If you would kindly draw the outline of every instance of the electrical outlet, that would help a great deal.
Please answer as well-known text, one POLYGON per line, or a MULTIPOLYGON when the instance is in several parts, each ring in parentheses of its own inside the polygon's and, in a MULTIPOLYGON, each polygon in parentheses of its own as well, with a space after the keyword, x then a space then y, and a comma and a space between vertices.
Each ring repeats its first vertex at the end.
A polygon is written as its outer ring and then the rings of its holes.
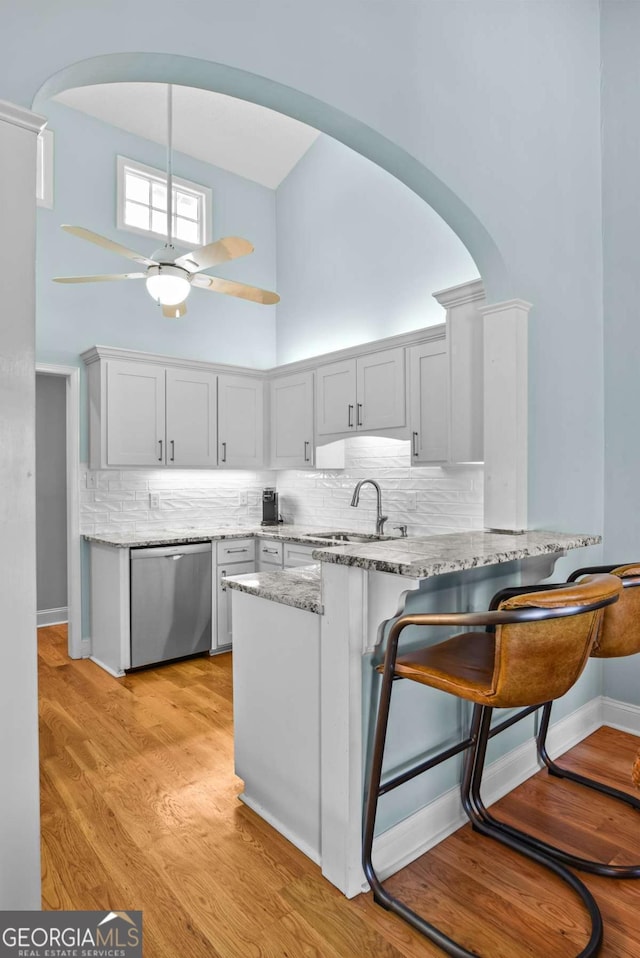
POLYGON ((87 489, 96 489, 96 477, 94 473, 88 472, 85 475, 85 483, 87 489))
POLYGON ((238 497, 238 501, 240 506, 248 506, 248 495, 247 491, 239 491, 238 497))
POLYGON ((159 493, 149 493, 149 507, 152 509, 160 509, 160 497, 159 493))
POLYGON ((411 492, 406 494, 405 510, 410 511, 416 511, 417 507, 417 495, 415 492, 411 493, 411 492))

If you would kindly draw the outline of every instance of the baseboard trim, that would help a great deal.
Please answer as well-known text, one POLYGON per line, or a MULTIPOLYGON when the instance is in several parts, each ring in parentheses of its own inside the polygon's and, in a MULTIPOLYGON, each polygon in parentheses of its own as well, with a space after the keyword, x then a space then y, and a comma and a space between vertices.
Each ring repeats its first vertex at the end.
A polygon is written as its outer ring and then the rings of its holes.
POLYGON ((125 673, 123 670, 118 671, 109 666, 93 655, 89 655, 90 660, 92 661, 115 678, 120 678, 124 677, 125 673))
POLYGON ((61 607, 37 611, 37 628, 40 628, 55 625, 68 624, 68 611, 67 607, 61 607))
POLYGON ((268 811, 258 802, 253 799, 243 791, 238 797, 240 801, 255 812, 289 841, 300 850, 312 861, 317 865, 321 865, 321 857, 318 851, 298 836, 290 829, 281 823, 279 819, 268 811))
POLYGON ((640 706, 613 700, 607 697, 603 697, 602 701, 603 705, 603 724, 635 735, 640 736, 640 706))
MULTIPOLYGON (((374 843, 373 857, 376 870, 381 878, 387 878, 419 857, 467 822, 460 800, 459 790, 456 786, 431 803, 377 837, 374 843)), ((487 767, 483 780, 483 797, 485 804, 489 806, 537 772, 541 767, 537 757, 535 742, 532 738, 487 767)), ((603 718, 602 700, 599 696, 552 725, 548 738, 548 751, 554 759, 603 725, 603 718)), ((640 708, 637 715, 640 722, 640 708)))

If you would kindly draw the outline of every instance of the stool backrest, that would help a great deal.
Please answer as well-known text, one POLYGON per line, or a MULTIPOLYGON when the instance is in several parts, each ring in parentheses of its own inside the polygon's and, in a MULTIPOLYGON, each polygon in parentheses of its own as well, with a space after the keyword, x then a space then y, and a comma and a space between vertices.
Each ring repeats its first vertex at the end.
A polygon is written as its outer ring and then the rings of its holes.
POLYGON ((580 676, 590 655, 600 629, 604 609, 581 612, 584 607, 621 595, 622 585, 621 578, 608 574, 586 576, 578 582, 559 589, 516 595, 500 603, 499 610, 514 610, 534 607, 547 610, 558 609, 575 610, 575 614, 565 614, 559 617, 530 622, 497 625, 495 631, 495 656, 493 682, 495 693, 494 704, 504 707, 541 704, 564 695, 580 676))
POLYGON ((617 603, 605 608, 601 627, 591 654, 596 657, 604 658, 625 656, 640 653, 640 564, 628 564, 611 570, 611 574, 620 578, 624 587, 617 603))

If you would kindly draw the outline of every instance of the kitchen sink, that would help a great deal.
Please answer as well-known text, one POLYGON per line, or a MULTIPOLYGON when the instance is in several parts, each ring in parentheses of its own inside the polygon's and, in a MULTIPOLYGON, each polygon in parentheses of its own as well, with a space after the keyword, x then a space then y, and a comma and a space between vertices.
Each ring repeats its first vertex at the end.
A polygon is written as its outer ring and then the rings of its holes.
POLYGON ((312 538, 329 540, 335 543, 363 543, 379 541, 389 539, 394 537, 384 535, 352 533, 339 531, 337 532, 328 532, 314 533, 312 538))

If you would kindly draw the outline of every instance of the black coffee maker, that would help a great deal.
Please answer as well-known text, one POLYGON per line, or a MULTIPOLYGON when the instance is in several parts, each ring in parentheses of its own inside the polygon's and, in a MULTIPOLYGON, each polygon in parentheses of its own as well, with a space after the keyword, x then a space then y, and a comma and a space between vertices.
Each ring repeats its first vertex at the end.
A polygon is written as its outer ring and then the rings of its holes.
POLYGON ((266 526, 276 525, 279 523, 278 494, 274 488, 264 488, 262 495, 262 509, 263 515, 261 525, 266 526))

